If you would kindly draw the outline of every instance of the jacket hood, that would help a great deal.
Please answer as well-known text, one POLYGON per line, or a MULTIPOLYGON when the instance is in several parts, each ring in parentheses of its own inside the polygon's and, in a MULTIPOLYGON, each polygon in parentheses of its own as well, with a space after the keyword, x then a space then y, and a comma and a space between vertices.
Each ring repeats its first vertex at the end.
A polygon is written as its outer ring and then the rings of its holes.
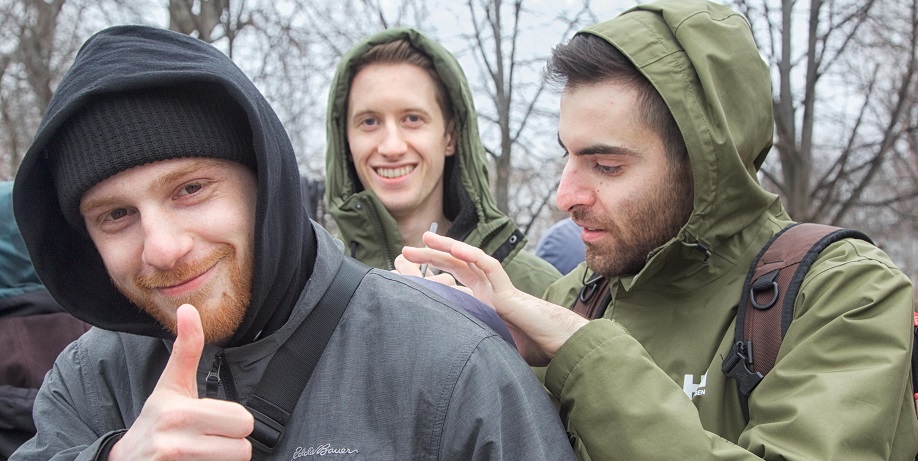
POLYGON ((90 101, 102 95, 115 92, 203 83, 222 87, 248 116, 257 163, 258 191, 254 248, 255 256, 252 299, 242 324, 228 344, 235 345, 251 342, 258 334, 269 334, 285 321, 311 272, 315 257, 315 236, 300 198, 300 178, 294 152, 285 131, 275 113, 253 84, 226 55, 204 42, 178 33, 142 26, 119 26, 100 31, 83 44, 73 65, 60 83, 18 171, 14 188, 14 209, 27 248, 40 278, 66 311, 89 323, 110 330, 167 338, 173 337, 151 317, 128 301, 111 283, 98 252, 88 236, 70 226, 64 218, 49 170, 46 146, 64 122, 90 101))
POLYGON ((521 233, 513 222, 498 209, 490 193, 487 156, 480 140, 473 97, 465 75, 453 55, 438 43, 413 29, 401 28, 386 30, 370 36, 347 52, 340 62, 330 88, 327 119, 326 196, 330 212, 338 224, 340 234, 350 248, 351 255, 375 267, 389 268, 404 244, 398 232, 396 222, 372 192, 363 188, 350 159, 346 127, 348 92, 354 73, 354 63, 373 46, 401 39, 407 40, 417 49, 431 57, 437 73, 445 84, 454 109, 457 134, 456 156, 448 157, 444 173, 444 212, 452 224, 447 235, 477 246, 501 259, 520 250, 525 242, 521 233))
POLYGON ((687 223, 676 237, 653 256, 638 278, 650 277, 652 273, 663 270, 663 262, 678 253, 681 260, 692 254, 692 259, 716 266, 711 256, 732 264, 748 242, 749 237, 735 237, 764 217, 767 209, 783 214, 778 197, 761 188, 756 173, 772 146, 774 123, 769 67, 758 52, 747 19, 723 5, 698 0, 665 0, 634 7, 612 20, 594 25, 578 33, 598 36, 614 46, 629 58, 658 91, 672 113, 685 141, 694 177, 694 210, 687 223))

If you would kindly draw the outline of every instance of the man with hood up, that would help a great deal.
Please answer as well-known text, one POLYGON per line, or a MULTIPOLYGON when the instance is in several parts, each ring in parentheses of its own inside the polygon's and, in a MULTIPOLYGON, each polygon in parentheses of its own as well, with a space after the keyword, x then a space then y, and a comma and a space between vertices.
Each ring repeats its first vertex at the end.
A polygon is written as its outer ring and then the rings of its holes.
POLYGON ((475 246, 501 261, 514 283, 523 291, 538 296, 561 275, 556 269, 524 248, 526 239, 515 223, 496 207, 489 190, 486 154, 478 135, 477 116, 466 77, 455 58, 438 43, 412 29, 391 29, 373 35, 351 49, 340 62, 330 89, 327 120, 326 193, 329 209, 351 256, 373 267, 393 269, 395 260, 404 245, 421 246, 421 236, 435 222, 439 232, 475 246))
POLYGON ((431 248, 406 248, 403 255, 415 264, 426 263, 449 271, 531 341, 516 341, 530 364, 547 364, 544 383, 557 402, 580 459, 795 460, 912 460, 918 450, 918 426, 910 379, 912 336, 912 284, 883 251, 863 240, 843 239, 824 249, 805 277, 775 365, 748 397, 749 421, 744 418, 736 383, 720 369, 734 344, 734 327, 741 287, 751 262, 770 238, 792 222, 778 198, 760 187, 755 174, 771 147, 774 126, 769 70, 759 54, 746 19, 723 5, 695 0, 666 0, 633 7, 614 19, 584 29, 552 52, 547 74, 563 84, 558 135, 567 159, 556 201, 583 229, 587 262, 549 288, 544 302, 514 289, 498 264, 476 249, 429 233, 423 239, 431 248), (588 320, 567 309, 593 270, 608 278, 610 292, 601 319, 588 320))
MULTIPOLYGON (((267 375, 295 374, 296 360, 285 370, 268 364, 287 348, 330 286, 339 266, 352 264, 329 234, 307 218, 294 153, 280 121, 261 94, 228 57, 202 41, 173 32, 139 26, 121 26, 101 31, 85 43, 58 88, 14 182, 14 209, 37 272, 64 309, 95 327, 61 353, 34 402, 37 434, 13 455, 14 460, 81 459, 250 459, 256 446, 247 436, 258 438, 264 429, 244 406, 267 375)), ((571 459, 573 455, 554 408, 528 367, 502 337, 463 310, 405 277, 372 269, 359 281, 305 388, 288 389, 296 403, 270 459, 332 455, 337 459, 571 459)))

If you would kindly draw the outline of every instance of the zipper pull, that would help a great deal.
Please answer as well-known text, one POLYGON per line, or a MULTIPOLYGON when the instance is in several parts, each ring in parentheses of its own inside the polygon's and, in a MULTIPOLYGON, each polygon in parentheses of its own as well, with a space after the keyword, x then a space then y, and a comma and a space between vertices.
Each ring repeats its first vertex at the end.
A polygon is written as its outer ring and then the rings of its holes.
POLYGON ((206 391, 205 396, 208 398, 216 398, 220 382, 220 371, 222 364, 222 354, 216 355, 211 369, 208 373, 206 379, 206 391))

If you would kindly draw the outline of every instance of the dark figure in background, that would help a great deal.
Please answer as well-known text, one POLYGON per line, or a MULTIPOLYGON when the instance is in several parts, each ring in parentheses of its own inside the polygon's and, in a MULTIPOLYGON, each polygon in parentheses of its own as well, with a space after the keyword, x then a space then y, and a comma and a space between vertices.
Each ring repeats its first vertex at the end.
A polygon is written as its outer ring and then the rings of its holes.
POLYGON ((13 216, 12 205, 12 182, 0 182, 0 460, 5 460, 23 443, 35 434, 35 426, 31 416, 35 397, 45 375, 60 352, 89 328, 87 324, 64 312, 38 279, 13 216))
POLYGON ((324 180, 320 179, 311 179, 306 176, 301 176, 300 181, 302 198, 308 217, 313 220, 317 220, 317 216, 319 212, 319 203, 324 193, 324 180))
POLYGON ((547 261, 562 273, 566 275, 581 263, 585 262, 585 245, 581 237, 582 228, 575 223, 571 218, 566 218, 555 223, 544 232, 538 242, 535 251, 536 255, 547 261))

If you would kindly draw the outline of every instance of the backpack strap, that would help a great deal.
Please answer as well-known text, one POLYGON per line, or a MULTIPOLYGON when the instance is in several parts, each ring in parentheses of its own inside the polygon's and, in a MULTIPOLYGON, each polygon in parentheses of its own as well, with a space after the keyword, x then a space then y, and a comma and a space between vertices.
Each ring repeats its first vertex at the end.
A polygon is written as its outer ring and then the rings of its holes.
POLYGON ((585 281, 583 286, 580 290, 571 308, 575 312, 590 320, 602 317, 611 299, 611 293, 609 288, 608 279, 598 274, 594 274, 591 278, 585 281))
POLYGON ((866 235, 857 231, 819 224, 802 223, 789 225, 771 239, 752 262, 743 286, 736 317, 734 345, 722 365, 722 370, 727 376, 736 380, 744 417, 749 420, 748 397, 752 391, 773 367, 784 336, 794 316, 794 305, 804 277, 823 249, 836 241, 847 238, 861 239, 873 243, 866 235))
POLYGON ((248 438, 253 446, 253 460, 263 459, 272 453, 284 436, 286 425, 328 342, 359 284, 371 268, 345 256, 332 282, 313 310, 285 343, 278 349, 252 395, 244 405, 255 416, 254 429, 248 438))

